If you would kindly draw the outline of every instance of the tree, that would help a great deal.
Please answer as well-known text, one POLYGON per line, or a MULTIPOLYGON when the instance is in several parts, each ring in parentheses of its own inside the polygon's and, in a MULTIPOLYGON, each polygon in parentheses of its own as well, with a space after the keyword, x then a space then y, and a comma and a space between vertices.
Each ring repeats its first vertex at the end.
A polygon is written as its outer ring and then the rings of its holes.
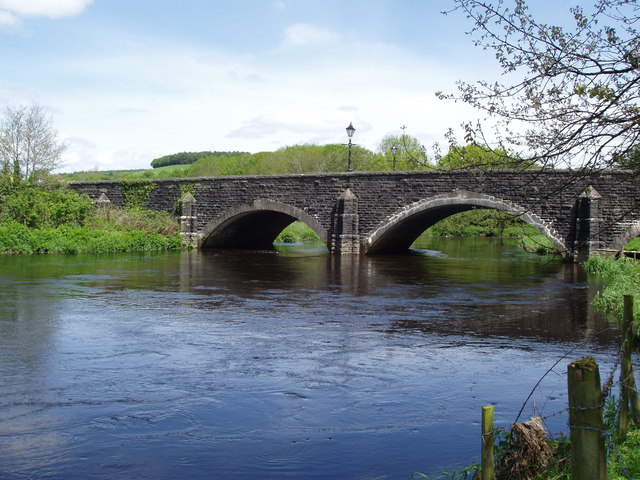
POLYGON ((490 149, 484 146, 475 144, 471 144, 464 146, 452 146, 447 154, 440 158, 437 163, 437 168, 449 169, 472 168, 510 168, 517 167, 522 165, 522 160, 509 156, 504 150, 498 149, 490 149))
MULTIPOLYGON (((458 99, 482 110, 497 119, 495 144, 526 162, 539 161, 544 166, 568 166, 589 169, 613 166, 617 158, 626 156, 639 142, 640 132, 640 39, 637 28, 640 23, 640 7, 635 0, 595 0, 594 6, 584 9, 579 6, 570 9, 573 19, 570 29, 538 22, 530 13, 524 0, 454 0, 455 7, 452 11, 462 12, 474 23, 470 33, 476 37, 475 45, 494 51, 507 82, 480 81, 476 83, 458 82, 459 95, 439 93, 440 98, 458 99)), ((489 136, 480 125, 466 124, 467 142, 487 143, 489 136)))
POLYGON ((392 167, 394 154, 393 153, 393 147, 396 146, 396 168, 399 170, 404 170, 420 168, 432 167, 427 157, 425 148, 416 137, 404 134, 399 136, 389 135, 383 137, 376 150, 387 158, 390 167, 392 167))
POLYGON ((60 165, 62 152, 67 148, 64 143, 59 142, 51 118, 39 104, 33 104, 29 106, 9 107, 5 109, 4 116, 0 121, 0 160, 3 174, 14 182, 31 178, 36 174, 43 171, 47 172, 60 165))

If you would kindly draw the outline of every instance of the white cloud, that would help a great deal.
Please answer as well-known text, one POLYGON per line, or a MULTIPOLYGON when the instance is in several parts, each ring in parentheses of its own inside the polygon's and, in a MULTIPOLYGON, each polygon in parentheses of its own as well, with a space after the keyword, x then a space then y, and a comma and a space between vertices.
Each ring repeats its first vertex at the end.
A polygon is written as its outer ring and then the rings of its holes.
POLYGON ((284 33, 284 45, 291 47, 306 45, 314 45, 338 42, 341 36, 331 31, 320 29, 307 24, 299 23, 287 28, 284 33))
POLYGON ((314 53, 301 55, 293 48, 274 48, 265 56, 242 55, 235 52, 153 40, 118 38, 108 53, 67 59, 49 67, 78 82, 40 99, 40 103, 59 107, 62 111, 53 118, 60 132, 71 137, 81 137, 91 143, 70 138, 63 171, 128 168, 147 168, 153 158, 180 151, 231 150, 258 152, 301 143, 345 143, 345 128, 351 121, 357 130, 354 143, 373 150, 386 134, 400 134, 400 125, 407 124, 407 132, 428 146, 443 136, 448 127, 456 127, 465 119, 474 120, 462 106, 436 100, 434 91, 449 89, 469 65, 461 62, 454 70, 426 56, 395 46, 379 43, 352 43, 352 56, 335 55, 336 34, 300 24, 289 31, 290 45, 311 46, 314 53))
POLYGON ((53 18, 76 15, 82 12, 94 0, 0 0, 0 13, 4 14, 15 15, 19 17, 26 17, 43 16, 53 18))
POLYGON ((5 28, 14 28, 20 26, 20 20, 16 16, 11 13, 7 11, 0 10, 0 27, 5 28))

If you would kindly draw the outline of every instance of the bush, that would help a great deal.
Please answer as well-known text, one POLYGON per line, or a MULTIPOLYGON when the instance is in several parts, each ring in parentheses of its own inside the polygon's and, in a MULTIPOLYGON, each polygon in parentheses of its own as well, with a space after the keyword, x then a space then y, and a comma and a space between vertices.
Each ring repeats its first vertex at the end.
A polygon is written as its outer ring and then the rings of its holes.
POLYGON ((0 223, 9 223, 16 222, 31 228, 54 228, 64 224, 70 225, 81 226, 95 214, 95 208, 90 198, 67 189, 59 185, 38 186, 34 185, 21 185, 7 190, 0 194, 0 223))
MULTIPOLYGON (((168 213, 136 209, 130 210, 108 209, 98 211, 88 197, 69 190, 60 185, 32 185, 7 186, 0 193, 0 253, 8 254, 71 253, 95 253, 172 250, 181 248, 182 240, 179 234, 179 223, 168 213)), ((132 195, 136 201, 148 194, 146 188, 141 188, 142 193, 138 196, 132 195)))
POLYGON ((136 230, 154 234, 173 236, 179 235, 179 225, 175 218, 166 212, 145 210, 126 210, 115 208, 107 208, 98 211, 96 215, 89 220, 86 224, 89 228, 100 231, 125 231, 136 230))

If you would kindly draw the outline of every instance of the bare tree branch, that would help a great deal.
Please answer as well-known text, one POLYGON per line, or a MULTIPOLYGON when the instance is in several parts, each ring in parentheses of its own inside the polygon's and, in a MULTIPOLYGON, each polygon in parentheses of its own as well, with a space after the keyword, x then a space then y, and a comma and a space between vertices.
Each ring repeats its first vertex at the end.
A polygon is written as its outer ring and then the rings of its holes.
MULTIPOLYGON (((458 82, 458 94, 437 93, 440 98, 463 101, 485 112, 497 122, 495 143, 528 165, 535 161, 544 166, 555 168, 561 164, 572 167, 604 168, 614 166, 640 143, 640 39, 637 28, 640 21, 640 7, 635 0, 595 0, 595 5, 587 9, 576 7, 570 10, 575 23, 571 29, 540 23, 530 14, 525 0, 454 0, 455 8, 447 13, 462 12, 473 24, 470 34, 476 37, 475 44, 481 48, 493 50, 505 77, 514 81, 495 82, 479 81, 474 83, 458 82)), ((489 137, 480 124, 473 132, 473 143, 489 137)))
POLYGON ((51 118, 39 104, 33 104, 29 106, 7 107, 0 122, 0 164, 2 168, 2 173, 14 181, 29 179, 39 172, 48 172, 60 165, 62 154, 67 146, 59 141, 51 118))

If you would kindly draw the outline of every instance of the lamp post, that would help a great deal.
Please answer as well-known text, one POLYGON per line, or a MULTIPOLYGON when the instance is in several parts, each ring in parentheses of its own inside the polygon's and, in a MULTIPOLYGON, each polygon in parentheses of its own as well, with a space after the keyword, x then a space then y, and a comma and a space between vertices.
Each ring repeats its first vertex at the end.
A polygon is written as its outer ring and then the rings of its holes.
POLYGON ((392 144, 394 145, 391 148, 391 152, 393 156, 393 169, 395 172, 396 168, 396 155, 398 151, 398 147, 396 144, 392 144))
POLYGON ((353 172, 352 165, 352 154, 351 150, 352 144, 351 138, 352 138, 354 134, 356 129, 353 126, 351 121, 349 125, 346 129, 347 134, 349 138, 348 147, 349 147, 348 154, 348 164, 347 171, 351 172, 352 170, 353 172))

